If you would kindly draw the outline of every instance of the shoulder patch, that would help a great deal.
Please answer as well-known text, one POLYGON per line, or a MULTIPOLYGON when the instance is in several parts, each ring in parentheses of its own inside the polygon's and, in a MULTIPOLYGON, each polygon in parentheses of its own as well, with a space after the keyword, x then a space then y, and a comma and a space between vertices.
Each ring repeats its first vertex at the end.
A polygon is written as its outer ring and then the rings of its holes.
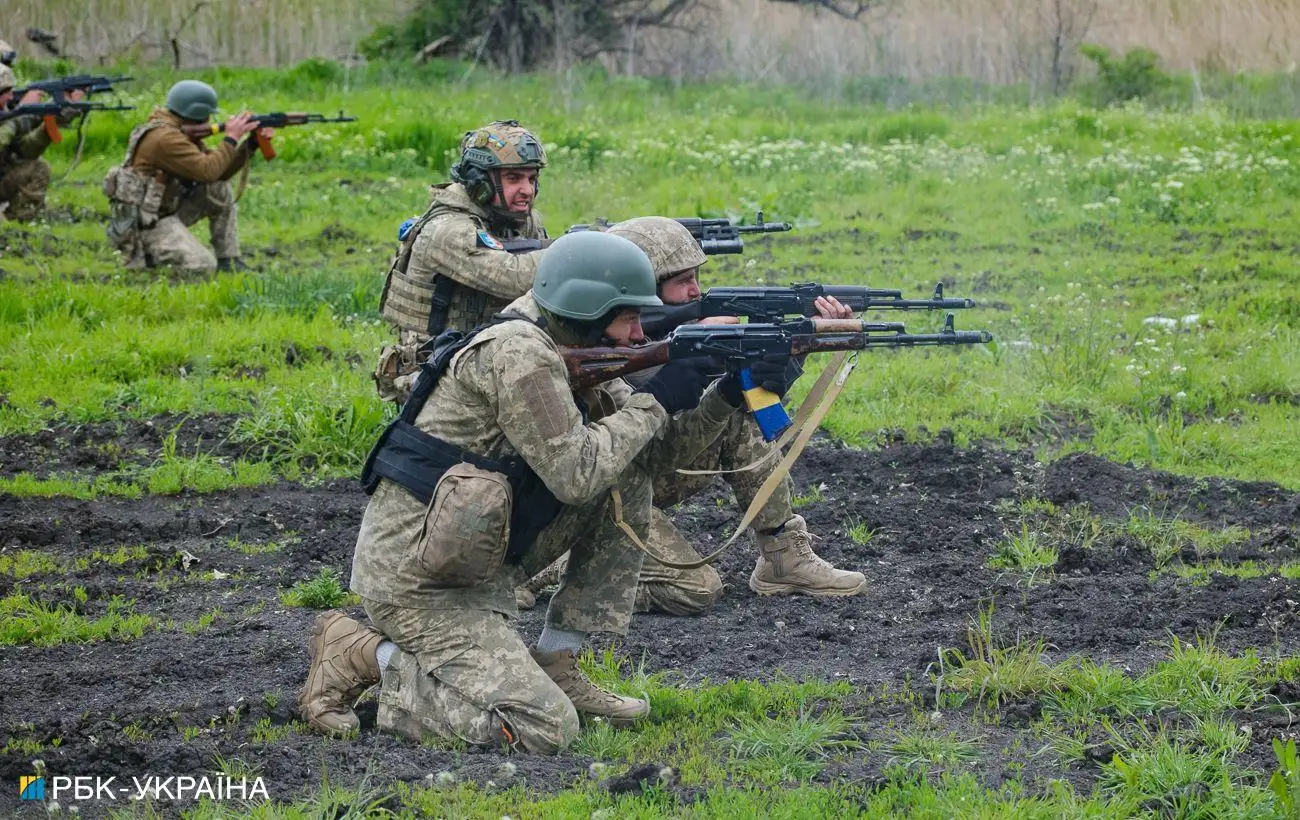
POLYGON ((495 250, 504 250, 505 248, 501 241, 484 230, 478 230, 477 233, 479 244, 484 247, 495 250))

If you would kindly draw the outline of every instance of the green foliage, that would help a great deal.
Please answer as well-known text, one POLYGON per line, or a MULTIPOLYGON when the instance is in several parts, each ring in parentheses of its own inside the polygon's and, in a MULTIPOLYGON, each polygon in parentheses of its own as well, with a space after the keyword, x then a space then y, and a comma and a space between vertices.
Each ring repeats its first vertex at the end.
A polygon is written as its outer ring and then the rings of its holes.
POLYGON ((84 589, 77 588, 74 593, 80 604, 75 608, 67 604, 48 605, 17 591, 0 600, 0 646, 17 645, 53 646, 68 643, 87 643, 104 640, 125 641, 140 638, 155 622, 150 616, 131 612, 134 602, 115 596, 107 603, 105 615, 90 618, 78 611, 88 600, 84 589))
POLYGON ((1297 753, 1297 745, 1294 739, 1287 740, 1284 744, 1280 738, 1273 738, 1272 745, 1279 767, 1270 778, 1268 786, 1275 797, 1279 816, 1292 817, 1300 816, 1300 757, 1297 753))
POLYGON ((287 606, 317 609, 328 609, 359 603, 359 598, 344 589, 334 569, 325 566, 312 579, 295 583, 290 589, 281 593, 280 598, 282 603, 287 606))
POLYGON ((1128 50, 1121 59, 1114 59, 1109 49, 1095 44, 1085 44, 1080 49, 1081 53, 1095 64, 1098 74, 1095 92, 1097 104, 1105 106, 1137 99, 1147 99, 1155 97, 1170 84, 1170 77, 1159 68, 1159 56, 1149 49, 1139 47, 1128 50))
POLYGON ((991 568, 1014 570, 1025 574, 1028 586, 1033 586, 1038 579, 1039 573, 1052 571, 1058 559, 1058 552, 1045 536, 1030 529, 1028 525, 1023 523, 1019 535, 1008 535, 1004 540, 1000 541, 994 554, 989 560, 988 564, 991 568))
POLYGON ((1044 662, 1045 643, 1040 639, 1016 642, 1008 645, 994 637, 993 608, 992 604, 982 609, 966 631, 970 654, 964 654, 956 648, 941 650, 943 687, 955 692, 974 696, 976 700, 991 708, 1016 698, 1052 690, 1059 682, 1059 671, 1044 662))
POLYGON ((776 719, 745 717, 723 742, 723 747, 738 759, 746 762, 742 769, 763 782, 807 781, 821 771, 829 757, 838 752, 859 748, 861 744, 851 733, 851 724, 841 713, 829 712, 814 716, 801 712, 792 718, 776 719))

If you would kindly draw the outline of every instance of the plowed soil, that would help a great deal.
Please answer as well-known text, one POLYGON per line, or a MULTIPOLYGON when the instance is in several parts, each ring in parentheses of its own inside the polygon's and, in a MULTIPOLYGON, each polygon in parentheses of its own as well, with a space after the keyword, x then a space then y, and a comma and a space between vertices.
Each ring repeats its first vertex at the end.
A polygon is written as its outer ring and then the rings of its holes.
MULTIPOLYGON (((1173 635, 1186 640, 1216 632, 1218 647, 1300 653, 1300 581, 1273 575, 1245 581, 1217 575, 1202 585, 1158 571, 1147 551, 1120 539, 1089 549, 1062 541, 1057 568, 1030 587, 1021 576, 985 567, 996 544, 1019 525, 1006 503, 1037 496, 1062 506, 1084 505, 1102 518, 1123 520, 1137 506, 1213 528, 1245 526, 1251 538, 1230 548, 1229 559, 1300 559, 1300 495, 1271 484, 1189 479, 1074 454, 1045 467, 1019 451, 904 444, 863 452, 822 440, 805 455, 793 477, 799 493, 819 486, 822 499, 803 508, 820 554, 838 566, 862 569, 872 582, 863 596, 830 601, 757 597, 746 587, 755 554, 744 540, 719 563, 728 589, 714 612, 696 619, 638 615, 629 636, 614 643, 619 654, 685 683, 778 677, 845 679, 874 692, 881 685, 930 691, 928 672, 941 648, 965 648, 971 619, 991 603, 1000 638, 1042 637, 1051 662, 1077 655, 1141 671, 1166 655, 1173 635), (875 531, 866 545, 850 540, 846 528, 857 519, 875 531)), ((332 783, 421 781, 438 772, 553 791, 588 775, 590 760, 573 754, 552 758, 511 755, 518 773, 504 778, 495 752, 456 753, 406 743, 373 731, 374 703, 360 707, 364 728, 356 741, 329 740, 299 732, 265 743, 255 733, 294 720, 294 697, 307 668, 305 637, 316 612, 282 606, 279 592, 329 566, 346 579, 365 498, 355 481, 309 486, 286 484, 223 494, 89 501, 0 497, 0 548, 7 554, 34 548, 66 560, 143 545, 148 553, 119 566, 104 562, 17 579, 0 573, 0 596, 19 590, 48 603, 64 603, 87 615, 102 615, 113 596, 122 596, 163 625, 135 641, 80 645, 0 647, 0 738, 45 744, 40 754, 53 773, 205 775, 238 758, 263 776, 272 797, 288 799, 312 792, 326 775, 332 783), (194 625, 215 609, 221 611, 205 630, 194 625), (238 547, 275 541, 279 547, 266 551, 238 547)), ((123 462, 153 459, 162 439, 150 432, 61 428, 38 436, 0 439, 0 473, 119 469, 123 462), (125 434, 125 443, 105 452, 102 439, 125 434)), ((702 548, 727 536, 737 514, 720 483, 673 513, 676 521, 702 548)), ((1026 741, 1037 703, 1011 704, 999 726, 976 722, 971 707, 947 712, 950 729, 978 734, 987 750, 1026 741)), ((0 815, 21 810, 12 785, 38 755, 11 748, 0 755, 0 815)), ((209 419, 178 434, 179 447, 222 451, 225 420, 209 419)), ((909 713, 910 707, 863 706, 859 733, 867 736, 909 713)), ((872 782, 880 765, 865 759, 834 764, 820 778, 872 782)), ((1263 722, 1254 733, 1246 761, 1271 761, 1270 738, 1293 728, 1263 722)), ((1058 764, 1021 758, 1016 775, 1029 783, 1062 774, 1058 764)), ((975 770, 991 786, 1010 776, 1004 756, 987 754, 975 770)), ((540 632, 545 600, 519 622, 528 639, 540 632)), ((1087 788, 1096 764, 1076 764, 1065 774, 1087 788)), ((81 813, 95 817, 110 806, 86 803, 81 813)), ((170 433, 174 420, 157 420, 148 429, 170 433)))

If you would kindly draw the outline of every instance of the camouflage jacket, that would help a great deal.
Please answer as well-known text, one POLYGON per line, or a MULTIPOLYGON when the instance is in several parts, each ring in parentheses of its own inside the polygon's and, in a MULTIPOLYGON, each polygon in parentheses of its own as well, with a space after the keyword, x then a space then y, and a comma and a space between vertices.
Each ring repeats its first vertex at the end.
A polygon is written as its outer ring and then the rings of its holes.
POLYGON ((52 142, 43 126, 41 118, 33 116, 22 116, 0 122, 0 172, 38 158, 52 142))
POLYGON ((415 334, 414 340, 403 334, 403 341, 424 341, 429 337, 427 331, 430 302, 436 278, 444 276, 458 284, 452 291, 445 327, 469 330, 483 323, 530 289, 542 252, 513 254, 497 247, 499 239, 542 239, 547 237, 540 215, 534 211, 522 226, 507 228, 496 224, 485 209, 474 203, 459 182, 432 186, 431 205, 404 240, 387 274, 380 311, 403 331, 415 334))
MULTIPOLYGON (((735 411, 712 386, 697 408, 672 417, 647 393, 634 394, 626 382, 615 380, 576 394, 571 390, 559 348, 544 329, 525 321, 509 321, 486 328, 455 357, 415 421, 417 427, 452 444, 490 458, 521 456, 564 505, 584 505, 597 503, 634 461, 651 473, 685 461, 712 443, 735 411), (585 422, 574 398, 591 408, 585 422)), ((514 615, 515 568, 507 565, 490 581, 473 587, 437 588, 424 576, 416 553, 426 507, 405 489, 385 479, 380 481, 364 513, 353 562, 351 589, 367 599, 415 608, 484 609, 514 615)), ((507 308, 532 320, 540 317, 530 292, 507 308)))

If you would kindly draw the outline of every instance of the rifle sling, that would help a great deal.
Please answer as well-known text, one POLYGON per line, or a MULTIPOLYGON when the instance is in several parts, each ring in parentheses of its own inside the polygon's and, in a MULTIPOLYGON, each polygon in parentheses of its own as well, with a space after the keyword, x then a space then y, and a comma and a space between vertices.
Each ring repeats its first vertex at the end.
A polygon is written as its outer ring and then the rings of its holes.
MULTIPOLYGON (((805 418, 802 407, 798 416, 804 419, 802 424, 792 425, 791 431, 798 430, 790 449, 761 486, 733 533, 717 550, 696 561, 690 562, 677 562, 669 560, 651 550, 636 534, 622 517, 622 498, 617 488, 611 490, 614 522, 643 553, 667 567, 675 569, 694 569, 714 562, 727 550, 749 526, 775 490, 785 479, 790 469, 808 443, 845 384, 857 361, 856 352, 842 351, 833 360, 824 372, 835 373, 834 379, 826 386, 824 398, 805 418)), ((805 406, 812 406, 812 402, 805 400, 805 406)), ((821 378, 816 386, 821 386, 821 378)))

